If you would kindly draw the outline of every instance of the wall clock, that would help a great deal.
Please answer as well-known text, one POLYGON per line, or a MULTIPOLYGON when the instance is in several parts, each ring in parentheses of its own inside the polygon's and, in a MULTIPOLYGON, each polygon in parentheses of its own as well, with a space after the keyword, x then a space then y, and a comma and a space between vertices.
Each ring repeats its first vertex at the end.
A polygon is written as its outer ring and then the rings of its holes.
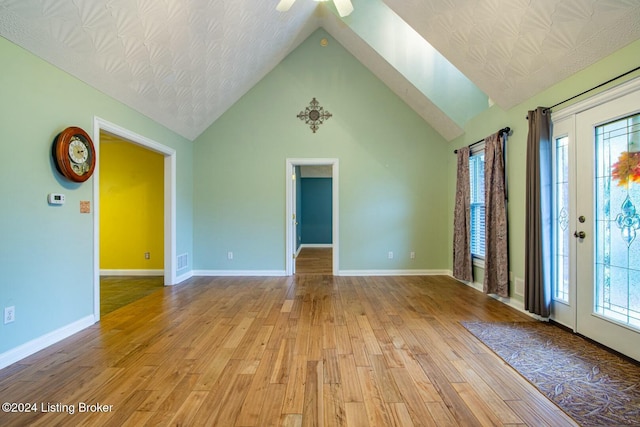
POLYGON ((68 127, 56 136, 52 149, 52 152, 56 167, 61 174, 68 179, 74 182, 83 182, 90 178, 94 171, 95 167, 95 149, 92 141, 88 134, 82 129, 77 127, 68 127))

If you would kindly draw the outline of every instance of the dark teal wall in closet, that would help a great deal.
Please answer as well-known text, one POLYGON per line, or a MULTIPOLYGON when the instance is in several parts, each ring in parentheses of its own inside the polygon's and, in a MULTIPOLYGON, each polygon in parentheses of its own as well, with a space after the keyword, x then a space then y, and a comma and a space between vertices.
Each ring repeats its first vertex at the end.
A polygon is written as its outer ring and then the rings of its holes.
POLYGON ((300 178, 301 196, 301 244, 332 244, 332 178, 300 178))

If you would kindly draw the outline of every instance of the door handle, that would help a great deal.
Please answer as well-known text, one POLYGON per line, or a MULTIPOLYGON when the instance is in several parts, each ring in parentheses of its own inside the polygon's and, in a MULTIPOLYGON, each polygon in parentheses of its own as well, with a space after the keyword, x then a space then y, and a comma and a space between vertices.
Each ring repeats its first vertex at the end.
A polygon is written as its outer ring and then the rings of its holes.
POLYGON ((586 235, 587 234, 583 231, 575 231, 574 233, 574 237, 582 239, 584 239, 586 235))

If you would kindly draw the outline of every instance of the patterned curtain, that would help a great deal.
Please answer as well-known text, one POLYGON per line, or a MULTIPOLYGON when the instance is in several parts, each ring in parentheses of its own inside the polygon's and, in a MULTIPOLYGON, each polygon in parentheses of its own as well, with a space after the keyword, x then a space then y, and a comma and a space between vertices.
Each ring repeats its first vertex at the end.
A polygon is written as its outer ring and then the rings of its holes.
POLYGON ((527 144, 526 171, 526 201, 525 244, 525 288, 524 305, 526 310, 544 317, 549 317, 551 301, 551 178, 552 171, 551 154, 551 127, 549 114, 545 114, 543 106, 528 112, 529 130, 527 144))
POLYGON ((485 138, 485 225, 486 229, 485 244, 485 269, 483 287, 483 291, 488 294, 495 294, 502 297, 509 297, 508 236, 507 229, 507 216, 503 146, 501 133, 497 133, 485 138))
POLYGON ((471 236, 470 229, 470 188, 469 161, 470 149, 466 147, 458 149, 457 156, 457 183, 454 216, 453 259, 453 275, 456 279, 469 282, 473 281, 473 272, 470 240, 471 236))

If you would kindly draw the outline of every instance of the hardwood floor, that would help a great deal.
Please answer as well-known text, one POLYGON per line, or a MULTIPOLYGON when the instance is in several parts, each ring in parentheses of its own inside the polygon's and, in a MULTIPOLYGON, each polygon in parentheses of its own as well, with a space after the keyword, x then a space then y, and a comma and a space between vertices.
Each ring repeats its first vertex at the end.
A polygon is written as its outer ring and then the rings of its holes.
POLYGON ((150 294, 160 289, 164 286, 164 278, 161 276, 106 276, 100 278, 100 310, 102 316, 150 294))
POLYGON ((531 321, 528 317, 448 277, 346 277, 308 274, 289 277, 250 278, 193 278, 183 284, 165 288, 102 317, 99 323, 0 372, 0 402, 35 403, 37 413, 0 413, 0 426, 104 425, 281 426, 447 426, 505 425, 556 426, 575 425, 567 416, 458 324, 462 320, 531 321), (106 405, 101 413, 83 411, 81 403, 106 405))
POLYGON ((332 248, 325 248, 303 247, 296 257, 296 275, 311 274, 324 274, 333 275, 333 270, 332 260, 333 253, 332 248))

